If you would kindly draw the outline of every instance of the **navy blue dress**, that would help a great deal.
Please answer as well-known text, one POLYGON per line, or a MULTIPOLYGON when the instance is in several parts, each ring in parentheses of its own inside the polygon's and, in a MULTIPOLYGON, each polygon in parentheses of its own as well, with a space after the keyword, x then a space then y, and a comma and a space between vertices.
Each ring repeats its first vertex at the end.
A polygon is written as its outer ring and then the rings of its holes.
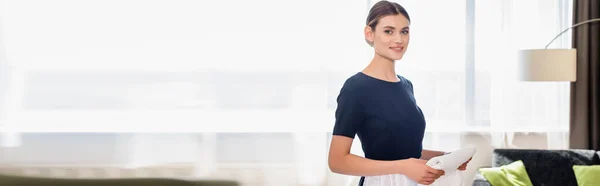
MULTIPOLYGON (((337 107, 335 113, 335 123, 333 131, 333 135, 339 135, 353 138, 358 136, 362 144, 362 149, 366 158, 376 160, 398 160, 412 158, 420 158, 422 151, 422 142, 426 125, 425 119, 421 110, 416 103, 414 95, 412 83, 406 78, 399 76, 400 82, 391 82, 378 79, 367 75, 361 72, 359 72, 346 80, 337 98, 337 107)), ((364 177, 361 177, 360 185, 363 185, 364 177)))

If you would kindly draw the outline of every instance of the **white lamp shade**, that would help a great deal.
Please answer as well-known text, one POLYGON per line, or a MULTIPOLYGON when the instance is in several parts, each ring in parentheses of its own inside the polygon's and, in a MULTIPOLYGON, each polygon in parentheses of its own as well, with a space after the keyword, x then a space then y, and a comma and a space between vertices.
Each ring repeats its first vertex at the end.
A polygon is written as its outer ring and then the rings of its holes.
POLYGON ((572 82, 576 81, 576 49, 534 49, 530 50, 520 50, 518 53, 518 59, 519 79, 523 81, 570 81, 572 82))

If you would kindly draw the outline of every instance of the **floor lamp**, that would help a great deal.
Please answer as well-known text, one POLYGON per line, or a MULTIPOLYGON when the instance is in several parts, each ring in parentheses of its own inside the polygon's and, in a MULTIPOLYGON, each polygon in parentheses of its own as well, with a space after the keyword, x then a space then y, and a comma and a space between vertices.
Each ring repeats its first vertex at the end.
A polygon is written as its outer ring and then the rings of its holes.
POLYGON ((564 30, 548 43, 544 49, 538 49, 518 50, 518 70, 519 80, 524 81, 561 81, 576 82, 576 65, 577 49, 548 49, 548 46, 555 40, 568 30, 588 23, 600 21, 600 18, 596 18, 578 23, 564 30))
MULTIPOLYGON (((544 49, 538 49, 518 50, 518 78, 522 81, 533 81, 537 82, 541 81, 552 82, 575 82, 577 73, 577 50, 573 48, 563 49, 548 49, 548 46, 555 40, 567 31, 578 26, 594 22, 599 22, 600 18, 597 18, 577 23, 561 32, 548 43, 544 49)), ((548 145, 552 144, 556 142, 551 142, 551 135, 549 132, 548 145)))

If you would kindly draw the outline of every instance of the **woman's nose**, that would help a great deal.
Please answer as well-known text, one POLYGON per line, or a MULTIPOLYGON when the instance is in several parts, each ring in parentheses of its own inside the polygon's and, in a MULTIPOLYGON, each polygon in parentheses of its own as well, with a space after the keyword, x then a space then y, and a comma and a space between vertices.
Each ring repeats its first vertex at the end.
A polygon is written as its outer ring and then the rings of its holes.
POLYGON ((399 35, 394 38, 394 43, 402 44, 403 40, 402 35, 399 35))
POLYGON ((394 43, 401 44, 402 44, 402 38, 396 38, 394 41, 394 43))

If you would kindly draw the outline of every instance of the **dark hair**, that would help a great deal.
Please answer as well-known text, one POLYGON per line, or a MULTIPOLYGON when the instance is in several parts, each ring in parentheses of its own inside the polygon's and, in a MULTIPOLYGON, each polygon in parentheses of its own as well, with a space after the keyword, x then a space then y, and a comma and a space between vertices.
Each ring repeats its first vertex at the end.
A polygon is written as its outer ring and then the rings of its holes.
POLYGON ((398 4, 399 3, 392 2, 385 0, 381 0, 373 5, 373 6, 370 10, 366 20, 366 25, 370 27, 373 31, 374 30, 378 23, 379 19, 380 19, 385 16, 392 15, 396 15, 401 14, 408 19, 409 23, 410 22, 410 18, 405 8, 398 4))

